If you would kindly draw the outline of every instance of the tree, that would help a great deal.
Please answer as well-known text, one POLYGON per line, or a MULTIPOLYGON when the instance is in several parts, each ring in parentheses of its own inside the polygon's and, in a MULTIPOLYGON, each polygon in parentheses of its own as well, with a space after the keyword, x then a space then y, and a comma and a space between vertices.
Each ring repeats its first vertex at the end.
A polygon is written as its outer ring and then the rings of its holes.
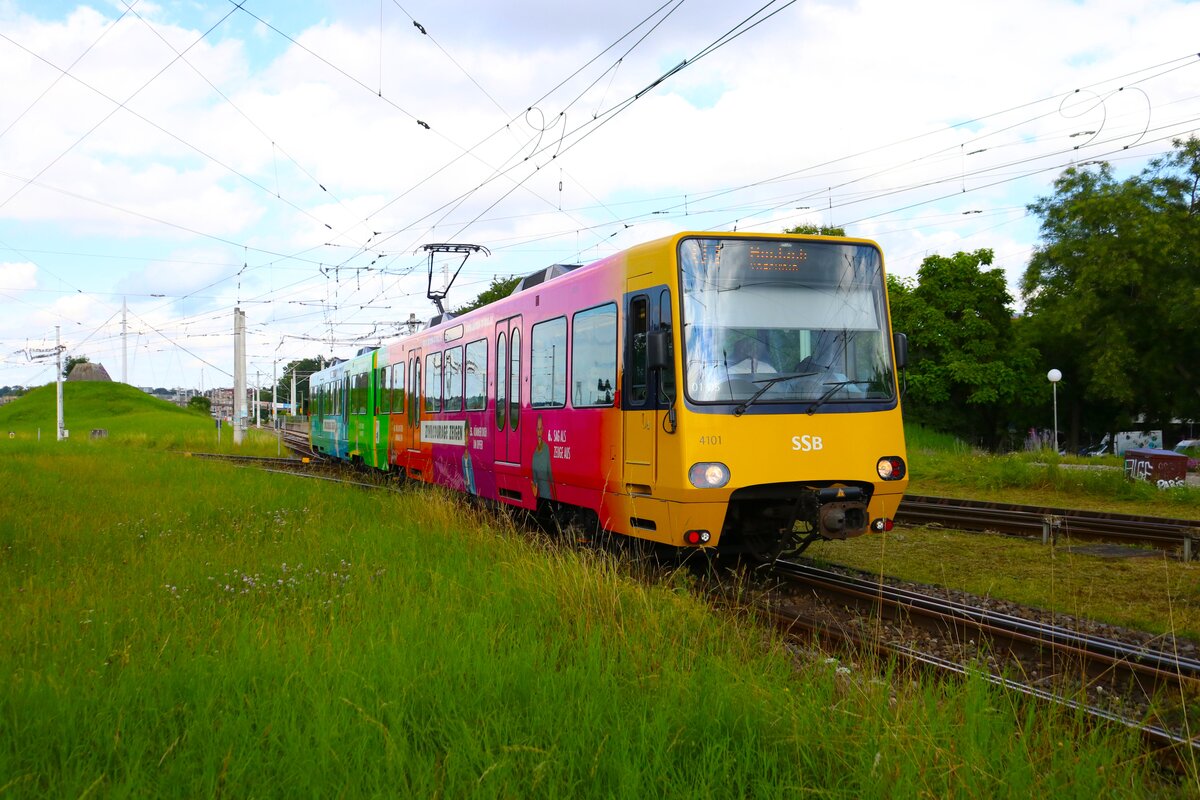
POLYGON ((1022 282, 1033 342, 1060 361, 1054 365, 1077 381, 1072 416, 1110 432, 1143 414, 1147 425, 1162 426, 1175 417, 1200 417, 1200 194, 1200 140, 1176 141, 1170 155, 1151 162, 1141 174, 1118 182, 1106 163, 1095 169, 1069 168, 1055 181, 1053 195, 1041 198, 1028 208, 1041 218, 1041 242, 1031 259, 1022 282), (1097 424, 1096 415, 1108 418, 1097 424))
POLYGON ((77 364, 84 363, 90 363, 89 357, 85 356, 69 356, 64 363, 62 376, 65 378, 69 377, 70 372, 77 364))
POLYGON ((905 417, 994 449, 1000 445, 1014 421, 1014 409, 1020 407, 1036 369, 1036 353, 1015 336, 1011 298, 1002 269, 982 269, 993 262, 993 251, 985 249, 958 253, 951 257, 932 255, 923 260, 915 283, 888 276, 888 288, 894 330, 906 332, 910 342, 905 417))
POLYGON ((475 300, 463 306, 453 309, 451 313, 457 316, 482 307, 503 298, 508 297, 516 286, 521 280, 523 276, 510 276, 508 277, 494 277, 488 288, 478 295, 475 300))
MULTIPOLYGON (((277 396, 280 402, 290 402, 291 390, 291 384, 294 371, 297 389, 297 403, 301 408, 305 407, 305 398, 309 397, 309 379, 312 374, 320 370, 323 365, 323 360, 318 357, 293 360, 282 368, 276 388, 277 396)), ((270 400, 269 391, 264 398, 270 400)))
POLYGON ((206 397, 197 395, 190 398, 188 402, 188 408, 209 415, 211 414, 212 400, 206 397))
POLYGON ((846 235, 843 227, 826 226, 810 224, 801 224, 793 227, 784 229, 783 233, 794 234, 843 237, 846 235))

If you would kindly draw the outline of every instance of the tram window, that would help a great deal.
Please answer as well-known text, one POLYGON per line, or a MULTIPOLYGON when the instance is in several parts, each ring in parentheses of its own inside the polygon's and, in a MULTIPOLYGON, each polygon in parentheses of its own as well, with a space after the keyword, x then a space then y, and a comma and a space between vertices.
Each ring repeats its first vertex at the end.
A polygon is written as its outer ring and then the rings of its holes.
POLYGON ((389 392, 391 398, 390 403, 390 407, 393 413, 404 413, 405 366, 403 362, 391 367, 391 380, 389 392))
POLYGON ((572 384, 572 406, 577 407, 611 407, 614 401, 617 367, 617 308, 615 302, 576 313, 573 318, 571 376, 572 384))
POLYGON ((506 333, 500 332, 497 339, 497 365, 496 388, 496 424, 497 430, 504 430, 506 420, 507 402, 507 379, 508 359, 506 333))
POLYGON ((425 361, 425 391, 424 410, 428 412, 441 411, 442 373, 442 353, 433 353, 426 356, 425 361))
POLYGON ((351 394, 352 404, 352 413, 358 415, 364 415, 368 413, 368 399, 369 373, 360 373, 352 376, 351 394))
POLYGON ((668 337, 668 352, 672 365, 659 371, 659 400, 669 404, 674 401, 676 391, 674 365, 674 349, 672 335, 672 322, 670 298, 670 291, 664 288, 659 295, 659 330, 664 331, 668 337))
POLYGON ((377 369, 376 380, 376 413, 391 413, 390 373, 387 367, 381 367, 377 369))
POLYGON ((645 403, 647 396, 647 368, 648 298, 643 295, 634 298, 630 303, 628 326, 628 347, 630 363, 627 368, 629 387, 629 398, 632 406, 640 406, 645 403))
POLYGON ((565 316, 533 325, 531 332, 530 387, 530 405, 534 408, 551 408, 566 406, 567 353, 567 325, 565 316))
POLYGON ((444 365, 444 394, 443 411, 461 411, 463 407, 462 347, 455 347, 446 350, 443 357, 444 365))
POLYGON ((486 408, 487 396, 487 372, 488 352, 486 340, 480 340, 466 344, 464 365, 466 406, 468 410, 482 410, 486 408))
POLYGON ((510 364, 509 377, 509 409, 508 413, 510 430, 517 430, 519 422, 520 382, 520 330, 515 328, 511 332, 510 364))

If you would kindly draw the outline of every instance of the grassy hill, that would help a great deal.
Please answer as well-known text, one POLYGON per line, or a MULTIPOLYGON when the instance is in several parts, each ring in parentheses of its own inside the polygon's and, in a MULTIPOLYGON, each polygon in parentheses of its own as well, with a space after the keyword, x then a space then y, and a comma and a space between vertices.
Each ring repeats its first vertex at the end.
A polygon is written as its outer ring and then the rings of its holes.
MULTIPOLYGON (((69 443, 87 442, 92 429, 107 429, 109 441, 155 447, 217 450, 218 437, 214 420, 205 413, 182 408, 147 394, 134 387, 119 382, 65 382, 64 387, 64 425, 70 433, 69 443)), ((54 441, 56 431, 56 385, 47 384, 0 408, 0 437, 29 441, 38 439, 54 441)), ((221 437, 221 450, 228 449, 232 442, 232 429, 226 426, 221 437)), ((257 441, 256 448, 274 447, 274 436, 269 442, 257 441)))

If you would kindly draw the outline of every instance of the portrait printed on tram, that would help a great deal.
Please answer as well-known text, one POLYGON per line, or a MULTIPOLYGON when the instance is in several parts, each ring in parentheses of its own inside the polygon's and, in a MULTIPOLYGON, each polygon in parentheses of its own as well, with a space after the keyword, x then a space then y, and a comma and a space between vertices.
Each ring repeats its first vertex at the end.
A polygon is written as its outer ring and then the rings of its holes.
POLYGON ((552 472, 550 448, 544 438, 543 417, 539 414, 536 420, 536 429, 537 443, 532 458, 532 482, 534 494, 538 498, 548 500, 555 500, 554 484, 552 472))

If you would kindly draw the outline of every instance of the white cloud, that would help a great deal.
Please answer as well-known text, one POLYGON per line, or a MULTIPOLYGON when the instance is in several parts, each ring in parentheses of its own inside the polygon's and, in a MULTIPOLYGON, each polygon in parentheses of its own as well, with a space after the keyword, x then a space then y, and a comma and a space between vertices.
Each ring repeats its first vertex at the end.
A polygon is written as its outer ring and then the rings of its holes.
POLYGON ((20 292, 37 288, 37 268, 35 264, 28 262, 9 262, 0 264, 0 290, 12 292, 20 292))
MULTIPOLYGON (((322 345, 292 335, 341 340, 380 321, 429 314, 420 244, 452 238, 487 245, 494 255, 469 261, 450 302, 468 301, 495 274, 522 274, 557 261, 587 260, 677 230, 730 226, 774 230, 803 221, 849 226, 849 233, 879 240, 893 272, 911 276, 926 254, 992 247, 1014 290, 1036 236, 1036 222, 1023 211, 1070 161, 1133 155, 1121 165, 1132 172, 1200 117, 1192 62, 1200 11, 1196 3, 1151 0, 1135 7, 1112 0, 953 3, 943 0, 798 3, 656 85, 620 114, 605 114, 720 37, 754 9, 711 0, 689 0, 632 49, 648 25, 584 67, 652 10, 630 0, 590 6, 535 0, 502 4, 453 0, 413 10, 427 35, 388 3, 382 31, 377 8, 322 6, 327 19, 298 16, 304 9, 274 8, 269 20, 303 46, 295 46, 239 10, 188 51, 186 64, 141 21, 114 3, 62 13, 11 0, 0 3, 6 36, 64 69, 91 47, 66 78, 32 54, 1 44, 0 138, 0 242, 38 263, 0 266, 0 282, 22 287, 21 324, 92 330, 110 316, 117 294, 164 294, 130 305, 146 322, 193 353, 227 366, 232 305, 247 307, 259 356, 310 354, 322 345), (1093 105, 1082 114, 1061 98, 1078 98, 1093 105), (136 91, 126 110, 112 110, 136 91)), ((140 4, 136 7, 176 49, 188 48, 227 10, 193 4, 140 4)), ((138 345, 137 370, 153 371, 142 383, 186 383, 199 363, 146 326, 138 345)), ((18 334, 13 315, 0 328, 5 341, 18 334)))

